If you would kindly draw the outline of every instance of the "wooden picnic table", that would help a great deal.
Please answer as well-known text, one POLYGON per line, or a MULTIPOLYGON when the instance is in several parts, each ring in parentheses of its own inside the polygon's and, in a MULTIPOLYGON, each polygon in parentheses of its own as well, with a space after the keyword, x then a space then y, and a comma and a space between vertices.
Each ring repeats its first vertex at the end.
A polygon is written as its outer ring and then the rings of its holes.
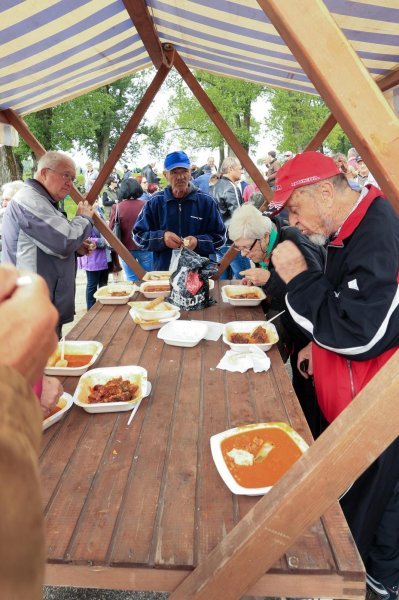
MULTIPOLYGON (((130 412, 89 414, 75 405, 61 421, 44 432, 41 456, 41 472, 46 526, 48 563, 45 584, 107 589, 172 591, 256 503, 258 498, 233 495, 219 476, 211 456, 209 440, 212 435, 238 425, 267 421, 286 421, 311 444, 311 436, 285 368, 275 347, 270 351, 271 369, 265 373, 231 373, 215 368, 228 348, 220 338, 217 342, 203 340, 192 349, 167 345, 157 338, 157 331, 144 331, 131 320, 128 305, 102 305, 97 303, 79 322, 68 335, 69 340, 97 340, 103 343, 104 351, 94 367, 135 364, 147 368, 152 394, 143 400, 131 425, 127 426, 130 412)), ((364 570, 341 510, 336 502, 297 542, 248 593, 254 595, 347 598, 365 598, 364 570)), ((226 322, 234 320, 258 320, 264 316, 260 308, 234 307, 220 300, 220 281, 211 294, 219 301, 204 311, 182 312, 181 319, 226 322)), ((66 377, 63 381, 65 392, 74 393, 78 378, 66 377)), ((311 489, 299 511, 312 501, 311 489)))

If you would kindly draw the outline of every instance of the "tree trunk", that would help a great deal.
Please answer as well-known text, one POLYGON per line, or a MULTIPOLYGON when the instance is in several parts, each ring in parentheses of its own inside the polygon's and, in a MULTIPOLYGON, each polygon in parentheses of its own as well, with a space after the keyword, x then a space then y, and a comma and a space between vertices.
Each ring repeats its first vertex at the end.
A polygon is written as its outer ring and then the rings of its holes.
POLYGON ((0 146, 0 185, 22 178, 22 172, 20 171, 11 146, 0 146))

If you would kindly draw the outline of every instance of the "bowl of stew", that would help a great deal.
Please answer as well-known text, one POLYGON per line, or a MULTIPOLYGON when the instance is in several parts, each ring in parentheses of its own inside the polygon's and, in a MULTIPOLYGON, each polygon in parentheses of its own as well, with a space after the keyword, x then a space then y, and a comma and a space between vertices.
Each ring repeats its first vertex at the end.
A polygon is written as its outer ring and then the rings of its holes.
POLYGON ((103 349, 102 343, 95 341, 70 341, 66 340, 64 350, 64 359, 68 362, 67 366, 58 366, 57 363, 61 357, 61 342, 59 342, 56 351, 50 357, 44 370, 45 375, 64 376, 79 376, 85 373, 98 359, 103 349))

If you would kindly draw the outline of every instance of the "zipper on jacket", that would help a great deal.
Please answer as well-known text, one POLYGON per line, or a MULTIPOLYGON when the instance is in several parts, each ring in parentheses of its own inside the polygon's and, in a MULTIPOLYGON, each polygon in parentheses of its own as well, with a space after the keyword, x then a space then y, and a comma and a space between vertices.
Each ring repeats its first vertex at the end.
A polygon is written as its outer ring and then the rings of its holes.
POLYGON ((347 361, 347 365, 349 376, 350 386, 352 398, 352 400, 355 396, 355 387, 354 383, 353 372, 351 366, 351 362, 348 358, 347 361))
POLYGON ((180 200, 178 205, 179 207, 179 236, 182 237, 181 220, 182 209, 181 205, 181 201, 180 200))

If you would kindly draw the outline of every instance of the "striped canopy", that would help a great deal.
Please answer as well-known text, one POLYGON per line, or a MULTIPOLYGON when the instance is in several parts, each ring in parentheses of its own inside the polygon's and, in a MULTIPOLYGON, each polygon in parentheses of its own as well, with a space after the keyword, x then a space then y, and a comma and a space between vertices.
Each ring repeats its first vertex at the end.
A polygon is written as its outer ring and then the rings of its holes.
MULTIPOLYGON (((152 65, 150 58, 121 0, 1 0, 0 110, 10 108, 23 115, 63 102, 152 65)), ((311 93, 317 92, 288 48, 255 0, 145 0, 161 43, 168 42, 173 44, 189 67, 253 82, 267 86, 311 93)), ((325 4, 340 28, 372 76, 377 78, 399 69, 399 0, 325 0, 325 4)))

